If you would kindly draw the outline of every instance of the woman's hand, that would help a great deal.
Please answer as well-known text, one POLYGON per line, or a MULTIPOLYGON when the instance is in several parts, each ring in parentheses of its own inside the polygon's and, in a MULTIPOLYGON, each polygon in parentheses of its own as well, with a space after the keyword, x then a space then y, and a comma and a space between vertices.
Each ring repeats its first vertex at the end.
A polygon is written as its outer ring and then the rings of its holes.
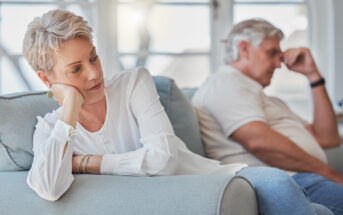
POLYGON ((75 128, 76 128, 76 124, 78 120, 79 114, 79 113, 84 102, 84 99, 80 92, 75 88, 71 86, 63 84, 52 84, 51 88, 54 99, 63 107, 62 112, 60 116, 60 120, 61 120, 75 128))
POLYGON ((53 96, 54 99, 62 106, 67 99, 71 99, 76 101, 80 106, 81 107, 84 102, 84 99, 81 93, 75 88, 71 86, 63 84, 52 84, 51 88, 53 96))
POLYGON ((287 67, 287 68, 291 70, 302 74, 306 76, 310 82, 316 81, 322 78, 318 70, 310 51, 308 48, 293 48, 285 51, 283 57, 283 61, 287 67))

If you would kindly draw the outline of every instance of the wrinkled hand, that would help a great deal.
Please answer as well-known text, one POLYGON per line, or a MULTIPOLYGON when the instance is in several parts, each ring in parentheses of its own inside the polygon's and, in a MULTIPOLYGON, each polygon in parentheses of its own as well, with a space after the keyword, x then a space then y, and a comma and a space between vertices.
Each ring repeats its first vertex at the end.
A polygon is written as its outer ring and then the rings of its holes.
POLYGON ((81 106, 84 102, 84 99, 81 93, 75 88, 71 86, 63 84, 53 84, 51 87, 53 98, 62 106, 66 98, 71 97, 72 97, 81 103, 80 104, 81 106))
POLYGON ((315 81, 320 79, 321 77, 313 58, 309 49, 307 48, 293 48, 285 51, 283 57, 283 61, 287 68, 293 71, 300 73, 304 75, 311 81, 315 81))

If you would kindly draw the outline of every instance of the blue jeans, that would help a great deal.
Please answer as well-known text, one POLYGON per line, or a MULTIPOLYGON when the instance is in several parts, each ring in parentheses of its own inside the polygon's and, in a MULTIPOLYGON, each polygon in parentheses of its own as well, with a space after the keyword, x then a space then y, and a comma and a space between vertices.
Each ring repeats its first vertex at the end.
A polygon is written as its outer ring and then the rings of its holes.
POLYGON ((241 169, 237 174, 244 177, 252 184, 256 191, 260 214, 273 215, 290 215, 288 214, 297 215, 310 215, 314 214, 327 215, 332 215, 332 212, 323 206, 316 204, 312 204, 310 200, 306 196, 304 192, 287 173, 279 169, 268 167, 249 167, 241 169))
POLYGON ((312 202, 318 203, 323 205, 330 209, 335 215, 343 215, 343 186, 340 185, 328 179, 316 174, 312 173, 298 173, 293 176, 293 178, 299 186, 301 186, 306 192, 312 202))

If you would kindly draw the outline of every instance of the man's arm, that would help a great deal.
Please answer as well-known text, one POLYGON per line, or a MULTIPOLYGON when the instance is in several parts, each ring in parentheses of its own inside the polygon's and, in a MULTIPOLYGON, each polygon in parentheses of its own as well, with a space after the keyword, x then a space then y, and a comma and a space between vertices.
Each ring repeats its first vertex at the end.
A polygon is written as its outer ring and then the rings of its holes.
POLYGON ((268 125, 263 122, 256 122, 251 122, 241 127, 234 132, 232 136, 238 142, 248 151, 264 162, 279 168, 293 171, 304 172, 312 172, 321 175, 338 183, 343 185, 343 176, 326 164, 308 154, 288 138, 270 128, 268 125))
MULTIPOLYGON (((334 147, 340 145, 340 138, 338 130, 337 125, 336 117, 326 90, 324 84, 316 87, 312 88, 312 92, 314 105, 314 120, 312 126, 307 128, 310 132, 317 140, 320 145, 324 148, 334 147)), ((319 72, 311 54, 309 49, 305 48, 296 48, 287 50, 284 54, 283 60, 285 64, 289 69, 302 74, 306 76, 310 83, 316 82, 322 78, 319 72)))
MULTIPOLYGON (((336 117, 329 98, 326 90, 324 85, 323 85, 312 88, 313 101, 314 105, 314 120, 311 126, 310 132, 312 132, 320 145, 324 148, 328 148, 338 146, 340 145, 340 138, 337 125, 336 117)), ((310 82, 314 82, 311 79, 310 82)), ((316 79, 319 80, 320 78, 316 79)))

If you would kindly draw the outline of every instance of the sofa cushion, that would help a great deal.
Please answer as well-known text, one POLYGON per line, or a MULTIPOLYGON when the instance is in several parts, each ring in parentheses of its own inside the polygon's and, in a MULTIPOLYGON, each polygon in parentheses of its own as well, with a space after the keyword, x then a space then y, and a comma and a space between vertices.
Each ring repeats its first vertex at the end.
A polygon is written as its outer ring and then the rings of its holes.
POLYGON ((0 171, 26 170, 30 168, 33 159, 32 142, 34 127, 37 122, 37 115, 43 116, 48 112, 58 107, 58 104, 52 99, 48 99, 45 92, 28 92, 26 93, 20 93, 4 96, 0 96, 0 171))
MULTIPOLYGON (((196 113, 192 105, 181 91, 176 85, 173 80, 168 78, 159 76, 155 76, 154 79, 157 90, 160 97, 160 100, 171 122, 174 129, 175 134, 184 142, 191 151, 200 155, 204 156, 203 146, 201 141, 200 130, 198 122, 196 113)), ((190 96, 194 93, 194 89, 188 89, 187 92, 187 97, 192 97, 190 96)))
MULTIPOLYGON (((37 120, 36 116, 43 116, 48 112, 50 112, 58 107, 58 103, 54 100, 47 97, 45 92, 26 92, 0 96, 0 171, 28 170, 31 166, 33 158, 32 145, 32 140, 33 134, 37 120)), ((196 114, 188 100, 184 97, 182 93, 171 79, 164 77, 154 77, 155 84, 162 104, 165 108, 166 112, 172 123, 176 135, 182 139, 193 152, 204 155, 201 143, 201 139, 196 114)))
POLYGON ((191 100, 198 88, 182 88, 181 90, 185 97, 191 102, 191 100))

